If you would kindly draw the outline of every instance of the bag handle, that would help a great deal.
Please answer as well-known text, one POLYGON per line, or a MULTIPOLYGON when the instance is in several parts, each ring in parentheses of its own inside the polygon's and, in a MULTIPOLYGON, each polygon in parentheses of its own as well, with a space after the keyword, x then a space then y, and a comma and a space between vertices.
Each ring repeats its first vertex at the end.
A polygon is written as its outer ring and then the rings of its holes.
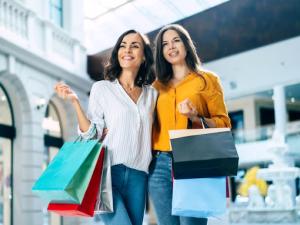
MULTIPOLYGON (((89 136, 89 137, 87 141, 88 142, 90 140, 91 136, 94 132, 96 128, 96 125, 94 125, 94 127, 90 135, 89 136)), ((74 144, 78 141, 79 138, 81 138, 80 143, 82 139, 81 135, 79 135, 75 141, 74 144)), ((96 134, 93 136, 96 137, 97 133, 96 131, 96 134)))
MULTIPOLYGON (((199 119, 200 118, 201 119, 202 127, 203 129, 210 128, 210 127, 206 122, 203 116, 199 115, 197 115, 199 119)), ((189 118, 188 120, 188 124, 187 129, 193 129, 193 123, 189 118)))

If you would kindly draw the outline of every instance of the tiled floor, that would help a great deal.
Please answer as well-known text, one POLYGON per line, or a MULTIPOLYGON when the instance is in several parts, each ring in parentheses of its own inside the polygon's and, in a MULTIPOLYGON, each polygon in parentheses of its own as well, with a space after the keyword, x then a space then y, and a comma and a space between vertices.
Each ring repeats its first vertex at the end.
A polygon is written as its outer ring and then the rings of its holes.
MULTIPOLYGON (((255 223, 247 224, 233 224, 229 223, 227 214, 226 216, 225 214, 221 219, 222 220, 213 219, 209 219, 208 225, 279 225, 278 222, 277 224, 273 224, 267 223, 269 224, 253 224, 255 223)), ((143 225, 151 225, 147 223, 148 217, 148 215, 145 215, 144 221, 143 225)), ((300 224, 295 223, 291 223, 285 224, 281 223, 280 225, 299 225, 300 224)), ((95 222, 94 225, 105 225, 101 222, 95 222)), ((150 224, 153 225, 157 225, 155 224, 150 224)))

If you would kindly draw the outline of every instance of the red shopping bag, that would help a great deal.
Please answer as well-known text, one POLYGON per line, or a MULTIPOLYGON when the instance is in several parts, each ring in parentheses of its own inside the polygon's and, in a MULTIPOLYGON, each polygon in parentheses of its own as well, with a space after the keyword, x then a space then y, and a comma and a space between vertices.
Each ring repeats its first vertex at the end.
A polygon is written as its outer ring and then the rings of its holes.
POLYGON ((94 209, 98 191, 99 187, 100 181, 102 174, 103 161, 105 152, 105 147, 102 147, 96 166, 89 184, 81 204, 62 204, 50 203, 48 206, 47 210, 58 214, 62 216, 81 217, 93 217, 94 215, 94 209))

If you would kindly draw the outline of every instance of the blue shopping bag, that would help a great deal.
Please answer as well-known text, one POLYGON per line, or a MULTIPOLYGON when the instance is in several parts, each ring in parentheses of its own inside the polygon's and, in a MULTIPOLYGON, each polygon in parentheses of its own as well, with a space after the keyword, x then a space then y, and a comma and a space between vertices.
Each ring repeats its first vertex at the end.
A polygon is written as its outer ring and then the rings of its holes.
POLYGON ((220 177, 218 178, 208 178, 186 179, 179 179, 181 180, 174 179, 173 188, 172 211, 172 215, 189 217, 206 218, 220 218, 220 216, 226 213, 226 177, 220 177))
POLYGON ((35 194, 45 202, 47 203, 72 204, 81 204, 82 201, 89 184, 98 160, 102 146, 97 140, 90 140, 83 142, 76 142, 65 142, 65 143, 46 169, 35 183, 31 190, 35 194))

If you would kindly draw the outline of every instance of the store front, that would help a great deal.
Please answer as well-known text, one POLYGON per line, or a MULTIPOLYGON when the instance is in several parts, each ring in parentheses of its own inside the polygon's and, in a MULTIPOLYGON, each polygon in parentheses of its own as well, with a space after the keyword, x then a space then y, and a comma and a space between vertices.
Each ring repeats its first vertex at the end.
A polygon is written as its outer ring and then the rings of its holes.
POLYGON ((12 152, 13 140, 15 137, 15 130, 13 116, 12 107, 8 96, 4 88, 0 82, 0 225, 8 225, 12 223, 12 186, 13 188, 12 181, 12 152))
MULTIPOLYGON (((50 101, 47 107, 45 116, 43 120, 42 126, 44 130, 44 143, 43 166, 43 172, 58 152, 63 144, 62 132, 61 121, 58 111, 56 108, 54 102, 50 101)), ((47 204, 44 204, 43 211, 43 225, 63 225, 63 221, 62 217, 57 214, 47 211, 47 204)))

